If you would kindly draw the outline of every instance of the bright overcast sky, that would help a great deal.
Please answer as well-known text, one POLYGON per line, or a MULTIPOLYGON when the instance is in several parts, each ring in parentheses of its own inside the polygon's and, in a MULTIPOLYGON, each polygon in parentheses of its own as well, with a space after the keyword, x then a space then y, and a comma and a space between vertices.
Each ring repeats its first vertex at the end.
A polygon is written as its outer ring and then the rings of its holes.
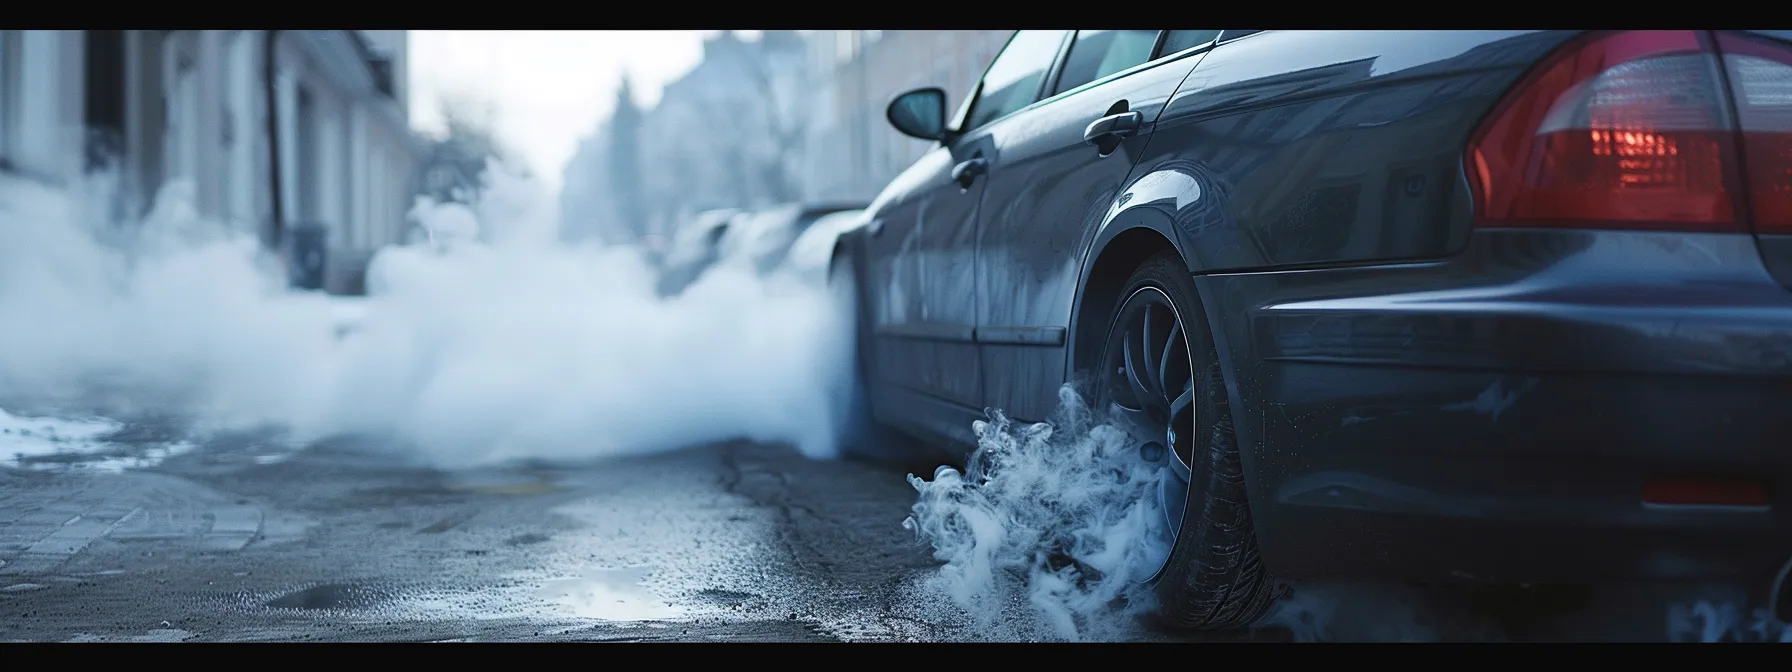
POLYGON ((686 72, 700 60, 704 31, 411 31, 409 45, 412 123, 421 130, 432 133, 441 130, 440 96, 470 95, 496 105, 499 140, 519 153, 554 190, 559 188, 563 169, 580 139, 592 133, 599 122, 610 114, 620 73, 626 69, 632 80, 637 103, 648 107, 657 102, 662 86, 686 72))

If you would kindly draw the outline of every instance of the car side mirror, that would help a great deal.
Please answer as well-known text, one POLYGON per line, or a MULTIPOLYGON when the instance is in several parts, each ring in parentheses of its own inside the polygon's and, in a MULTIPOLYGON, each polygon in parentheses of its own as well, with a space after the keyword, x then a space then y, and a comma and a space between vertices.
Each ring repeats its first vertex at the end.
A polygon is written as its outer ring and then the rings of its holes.
POLYGON ((945 115, 946 94, 943 89, 936 87, 926 87, 901 94, 890 103, 886 111, 887 119, 899 132, 912 137, 943 142, 947 136, 945 115))

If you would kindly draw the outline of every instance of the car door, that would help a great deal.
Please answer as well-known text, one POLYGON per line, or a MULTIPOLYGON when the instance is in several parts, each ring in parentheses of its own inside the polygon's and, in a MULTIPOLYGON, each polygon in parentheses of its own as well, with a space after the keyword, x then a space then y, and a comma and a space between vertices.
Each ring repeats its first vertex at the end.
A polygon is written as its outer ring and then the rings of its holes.
POLYGON ((894 425, 966 438, 970 428, 963 411, 979 407, 983 399, 981 361, 974 337, 978 311, 975 268, 978 210, 984 191, 986 168, 997 150, 991 145, 987 122, 1036 102, 1057 55, 1071 31, 1018 30, 994 59, 953 124, 958 131, 939 148, 928 153, 891 185, 897 200, 884 204, 866 228, 867 278, 874 358, 873 406, 879 420, 894 425))
POLYGON ((1047 81, 1046 97, 1033 107, 989 126, 993 143, 1000 151, 989 173, 979 225, 978 286, 982 292, 977 322, 986 404, 1005 409, 1013 418, 1044 421, 1057 404, 1057 387, 1066 379, 1068 329, 1078 284, 1079 257, 1142 152, 1160 111, 1221 31, 1077 30, 1047 81))

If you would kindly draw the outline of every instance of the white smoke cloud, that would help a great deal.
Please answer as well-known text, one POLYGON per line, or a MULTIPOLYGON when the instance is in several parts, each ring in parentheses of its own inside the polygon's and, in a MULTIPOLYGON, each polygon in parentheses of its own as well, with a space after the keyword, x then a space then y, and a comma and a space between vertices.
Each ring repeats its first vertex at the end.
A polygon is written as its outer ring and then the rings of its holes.
POLYGON ((102 194, 59 191, 16 179, 0 185, 0 400, 77 410, 98 403, 176 411, 213 425, 278 424, 306 437, 354 431, 386 435, 446 467, 520 458, 583 459, 739 438, 793 444, 812 457, 834 456, 844 412, 841 390, 850 389, 850 321, 824 288, 780 275, 765 278, 721 267, 671 301, 653 295, 653 270, 637 250, 556 243, 557 214, 539 184, 495 169, 476 208, 423 201, 411 213, 430 233, 429 243, 379 251, 369 270, 370 297, 351 301, 289 289, 255 240, 194 215, 190 184, 170 184, 144 220, 122 223, 96 214, 102 194))
MULTIPOLYGON (((791 443, 814 458, 836 455, 852 387, 849 306, 818 286, 828 244, 802 241, 799 273, 757 277, 749 264, 722 264, 676 299, 657 298, 651 269, 637 249, 556 243, 557 214, 536 183, 498 169, 477 207, 421 202, 411 213, 430 234, 426 244, 381 250, 369 271, 370 298, 349 301, 291 290, 255 240, 194 214, 191 184, 171 183, 144 219, 122 222, 105 213, 107 178, 69 192, 0 177, 0 410, 12 432, 2 443, 14 453, 96 449, 87 442, 44 439, 55 421, 18 415, 16 406, 57 407, 74 418, 98 405, 176 411, 215 426, 274 423, 308 437, 354 431, 386 435, 446 467, 522 458, 587 459, 739 438, 791 443)), ((928 593, 968 612, 992 639, 1108 639, 1133 637, 1133 618, 1152 606, 1144 580, 1167 551, 1152 493, 1158 475, 1135 457, 1123 432, 1098 421, 1067 388, 1060 413, 1050 425, 1018 425, 996 416, 976 427, 980 445, 967 471, 940 470, 932 481, 910 478, 918 493, 910 524, 943 563, 928 593)), ((1298 639, 1455 640, 1424 622, 1414 601, 1398 591, 1311 586, 1271 612, 1262 625, 1289 628, 1298 639)), ((1665 635, 1673 641, 1792 641, 1792 629, 1734 601, 1714 598, 1671 606, 1665 635)))
MULTIPOLYGON (((929 621, 961 623, 969 638, 997 640, 1115 640, 1189 637, 1152 629, 1144 617, 1156 604, 1147 581, 1161 564, 1171 544, 1154 493, 1159 474, 1136 453, 1136 441, 1089 409, 1068 385, 1060 390, 1060 408, 1051 423, 1013 423, 997 411, 974 427, 979 441, 963 471, 941 466, 930 480, 908 476, 919 495, 905 524, 943 565, 914 585, 910 600, 929 621), (943 611, 931 601, 950 603, 956 610, 943 611)), ((1515 638, 1491 611, 1473 606, 1457 591, 1421 588, 1396 581, 1299 581, 1250 628, 1303 642, 1350 641, 1404 642, 1505 641, 1515 638)), ((1703 587, 1690 594, 1631 586, 1616 594, 1597 594, 1586 607, 1564 613, 1531 611, 1543 639, 1710 642, 1792 642, 1792 626, 1773 620, 1764 609, 1745 607, 1745 596, 1703 587)))
POLYGON ((1125 617, 1149 611, 1153 597, 1146 583, 1167 555, 1169 543, 1154 496, 1159 472, 1137 455, 1134 442, 1115 425, 1099 423, 1069 385, 1060 389, 1060 409, 1052 423, 1016 425, 997 412, 974 426, 980 444, 962 473, 947 466, 937 470, 931 482, 911 475, 909 480, 920 494, 906 525, 935 548, 935 557, 944 562, 935 587, 987 627, 1007 619, 1009 605, 1021 601, 1033 608, 1034 626, 1055 637, 1067 639, 1112 638, 1129 624, 1125 617))

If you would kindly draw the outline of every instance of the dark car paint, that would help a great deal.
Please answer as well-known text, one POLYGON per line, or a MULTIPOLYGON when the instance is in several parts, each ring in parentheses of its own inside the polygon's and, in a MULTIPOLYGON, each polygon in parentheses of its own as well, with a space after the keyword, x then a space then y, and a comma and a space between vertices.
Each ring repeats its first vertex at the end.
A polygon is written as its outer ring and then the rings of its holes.
MULTIPOLYGON (((1758 234, 1757 239, 1761 246, 1762 255, 1770 271, 1785 286, 1792 287, 1792 235, 1780 234, 1758 234)), ((1783 42, 1792 42, 1792 30, 1752 30, 1747 32, 1757 37, 1783 42)))
MULTIPOLYGON (((975 221, 986 181, 979 179, 964 188, 950 177, 954 164, 989 155, 987 136, 978 134, 926 154, 903 176, 918 182, 903 200, 873 205, 878 214, 866 228, 868 288, 876 288, 867 295, 876 361, 903 361, 903 366, 880 369, 880 377, 891 384, 962 405, 978 405, 982 395, 979 357, 971 336, 979 298, 974 290, 975 221)), ((879 403, 877 417, 888 422, 901 422, 908 414, 886 415, 896 407, 879 403)))
MULTIPOLYGON (((1598 543, 1606 553, 1579 553, 1611 576, 1694 577, 1741 572, 1757 577, 1792 556, 1792 529, 1770 511, 1650 511, 1639 505, 1644 480, 1651 475, 1701 473, 1786 477, 1792 418, 1783 408, 1792 393, 1792 296, 1767 275, 1746 235, 1509 230, 1477 232, 1465 252, 1442 261, 1383 266, 1197 276, 1199 290, 1223 335, 1229 379, 1241 404, 1234 411, 1265 562, 1294 575, 1383 571, 1417 574, 1441 569, 1475 578, 1546 581, 1588 571, 1584 563, 1561 562, 1576 543, 1598 543), (1775 531, 1740 543, 1725 531, 1775 531), (1709 537, 1695 545, 1667 532, 1709 537), (1573 530, 1579 539, 1546 533, 1573 530)), ((1786 494, 1777 494, 1776 506, 1792 506, 1786 494)))
POLYGON ((987 128, 996 148, 977 225, 976 276, 979 301, 975 335, 981 351, 985 406, 1000 407, 1017 419, 1044 420, 1058 403, 1056 388, 1065 378, 1065 338, 1077 285, 1079 250, 1085 249, 1151 135, 1151 127, 1178 86, 1206 53, 1205 49, 1148 63, 1130 74, 1068 92, 1031 113, 996 121, 987 128), (1103 116, 1130 111, 1142 113, 1145 124, 1135 135, 1120 140, 1108 155, 1084 140, 1084 127, 1103 116))
POLYGON ((1188 162, 1204 168, 1211 185, 1209 210, 1178 222, 1176 232, 1188 252, 1191 271, 1207 271, 1438 257, 1460 249, 1468 230, 1468 195, 1462 173, 1462 149, 1477 122, 1532 64, 1571 35, 1551 32, 1459 31, 1417 32, 1393 38, 1365 32, 1271 31, 1216 48, 1181 88, 1161 119, 1138 174, 1150 175, 1160 162, 1188 162))
MULTIPOLYGON (((1640 505, 1640 484, 1649 474, 1712 471, 1785 477, 1788 458, 1769 451, 1792 436, 1773 401, 1792 399, 1792 296, 1772 280, 1749 236, 1469 230, 1471 200, 1461 162, 1469 134, 1513 83, 1576 31, 1442 31, 1428 32, 1261 31, 1215 45, 1186 77, 1151 128, 1122 151, 1138 157, 1118 195, 1101 204, 1110 170, 1085 171, 1059 181, 1056 194, 1093 194, 1104 213, 1092 227, 1088 207, 1038 208, 1027 228, 990 195, 976 240, 980 282, 967 292, 962 267, 932 293, 904 296, 907 311, 982 305, 991 322, 936 330, 991 350, 1028 337, 1049 348, 1053 329, 1067 330, 1061 356, 1074 356, 1104 329, 1115 281, 1153 249, 1175 249, 1190 264, 1223 362, 1264 561, 1283 576, 1393 574, 1422 578, 1583 579, 1590 570, 1620 576, 1683 577, 1759 573, 1792 554, 1792 530, 1770 512, 1648 510, 1640 505), (1048 232, 1053 243, 994 242, 998 232, 1048 232), (1079 226, 1076 246, 1055 242, 1079 226)), ((1037 420, 1043 395, 1075 369, 985 357, 980 366, 933 368, 982 381, 983 396, 948 400, 907 386, 889 371, 913 370, 920 359, 877 349, 866 361, 879 418, 922 437, 968 445, 970 424, 997 393, 1037 420), (1002 379, 1039 389, 1005 391, 1002 379)), ((948 181, 951 160, 936 152, 894 181, 868 212, 874 222, 948 181)), ((1007 120, 1037 130, 1023 139, 1068 132, 1039 121, 1076 127, 1055 99, 1007 120)), ((843 249, 885 266, 920 263, 899 246, 869 247, 863 230, 842 239, 843 249)), ((862 274, 862 297, 889 293, 888 280, 862 274)), ((1775 507, 1792 505, 1792 495, 1775 492, 1775 507)), ((1039 198, 1015 186, 1006 198, 1039 198)))

